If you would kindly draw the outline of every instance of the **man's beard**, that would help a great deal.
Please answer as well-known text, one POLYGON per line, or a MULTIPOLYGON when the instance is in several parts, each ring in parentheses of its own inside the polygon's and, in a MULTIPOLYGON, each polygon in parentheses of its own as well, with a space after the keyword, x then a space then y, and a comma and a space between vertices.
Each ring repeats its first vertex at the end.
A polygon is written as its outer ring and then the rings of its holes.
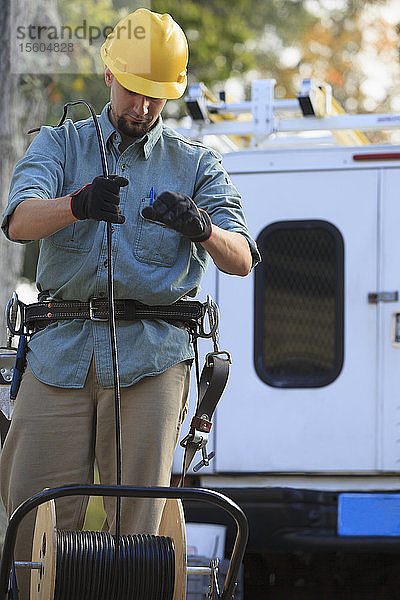
POLYGON ((117 122, 117 127, 120 133, 124 134, 130 138, 134 138, 138 139, 145 135, 151 128, 153 124, 147 122, 139 123, 129 119, 123 116, 119 116, 117 122))

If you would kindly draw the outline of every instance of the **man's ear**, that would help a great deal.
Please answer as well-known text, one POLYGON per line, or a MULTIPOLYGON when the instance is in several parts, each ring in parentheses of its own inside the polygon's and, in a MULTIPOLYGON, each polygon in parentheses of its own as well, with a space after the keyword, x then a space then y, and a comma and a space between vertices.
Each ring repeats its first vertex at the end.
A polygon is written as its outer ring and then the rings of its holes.
POLYGON ((110 87, 113 80, 114 76, 110 70, 106 65, 105 67, 105 82, 108 87, 110 87))

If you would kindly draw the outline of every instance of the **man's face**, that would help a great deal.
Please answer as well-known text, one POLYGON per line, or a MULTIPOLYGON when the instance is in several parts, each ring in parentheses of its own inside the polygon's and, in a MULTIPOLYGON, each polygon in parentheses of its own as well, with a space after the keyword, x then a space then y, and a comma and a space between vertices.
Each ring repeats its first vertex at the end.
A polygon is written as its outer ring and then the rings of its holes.
POLYGON ((105 73, 105 81, 107 86, 110 87, 110 101, 111 105, 110 114, 110 119, 114 125, 122 135, 131 139, 138 139, 147 133, 156 121, 166 102, 166 99, 153 98, 128 90, 119 83, 108 68, 106 66, 105 73))

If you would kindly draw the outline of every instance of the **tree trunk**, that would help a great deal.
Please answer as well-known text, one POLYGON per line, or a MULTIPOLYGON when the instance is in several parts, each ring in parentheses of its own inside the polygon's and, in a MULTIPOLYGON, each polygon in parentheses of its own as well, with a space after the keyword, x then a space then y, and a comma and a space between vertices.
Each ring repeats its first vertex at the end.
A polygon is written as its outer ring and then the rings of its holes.
MULTIPOLYGON (((18 157, 17 139, 22 137, 18 130, 16 104, 18 100, 18 76, 11 73, 10 56, 10 20, 11 0, 0 0, 0 9, 3 16, 2 39, 2 60, 0 64, 0 79, 2 92, 0 96, 0 146, 1 150, 0 173, 0 189, 2 213, 7 203, 7 198, 10 179, 13 167, 18 157)), ((5 330, 3 308, 15 285, 21 266, 23 248, 8 242, 2 235, 0 241, 0 259, 1 263, 0 280, 0 308, 1 312, 0 327, 0 341, 4 342, 5 330)))
MULTIPOLYGON (((11 39, 16 33, 12 27, 11 16, 11 6, 14 14, 18 14, 18 19, 25 23, 30 23, 34 13, 38 14, 40 10, 40 4, 45 5, 54 4, 54 2, 31 0, 0 0, 0 13, 2 17, 1 39, 2 57, 0 63, 0 151, 1 155, 0 166, 0 192, 1 212, 3 212, 7 204, 10 181, 15 164, 23 155, 26 148, 33 138, 27 135, 27 130, 43 122, 46 114, 47 98, 45 82, 49 80, 48 76, 29 74, 19 74, 11 72, 11 39)), ((10 242, 1 233, 0 243, 0 344, 3 344, 6 338, 4 314, 4 307, 18 283, 20 276, 24 254, 24 245, 10 242)))
MULTIPOLYGON (((49 76, 30 74, 19 75, 11 72, 11 38, 16 32, 12 29, 11 16, 11 6, 25 23, 29 23, 34 14, 46 13, 50 4, 54 11, 55 0, 0 0, 0 13, 2 17, 2 26, 0 32, 1 49, 0 76, 0 190, 1 213, 7 204, 10 181, 15 164, 23 155, 32 138, 26 134, 27 130, 43 122, 46 114, 47 96, 45 83, 49 82, 49 76)), ((6 338, 4 307, 19 282, 24 254, 24 245, 13 243, 7 240, 4 235, 0 233, 0 345, 4 345, 6 338)), ((2 546, 7 520, 4 510, 0 501, 0 546, 2 546)))

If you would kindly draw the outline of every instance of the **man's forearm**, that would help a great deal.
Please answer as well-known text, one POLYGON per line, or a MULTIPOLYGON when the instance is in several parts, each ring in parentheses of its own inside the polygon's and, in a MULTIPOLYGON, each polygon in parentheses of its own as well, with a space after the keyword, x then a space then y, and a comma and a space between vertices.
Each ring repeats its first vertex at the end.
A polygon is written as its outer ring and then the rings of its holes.
POLYGON ((16 208, 10 220, 9 227, 9 235, 12 240, 36 240, 44 238, 67 226, 76 221, 70 209, 70 204, 71 196, 67 196, 53 199, 42 199, 32 198, 22 201, 16 208))
POLYGON ((203 247, 207 250, 217 267, 228 273, 236 275, 245 276, 250 272, 252 264, 252 257, 249 245, 245 237, 237 232, 226 231, 214 225, 212 227, 212 234, 209 239, 202 243, 203 247))
MULTIPOLYGON (((44 238, 67 226, 76 221, 70 209, 70 195, 54 199, 39 199, 35 198, 27 199, 17 206, 10 220, 9 227, 10 238, 16 240, 36 240, 44 238)), ((224 230, 213 224, 212 236, 201 245, 207 250, 217 267, 229 273, 244 276, 251 272, 252 258, 249 246, 245 237, 238 233, 224 230)))

